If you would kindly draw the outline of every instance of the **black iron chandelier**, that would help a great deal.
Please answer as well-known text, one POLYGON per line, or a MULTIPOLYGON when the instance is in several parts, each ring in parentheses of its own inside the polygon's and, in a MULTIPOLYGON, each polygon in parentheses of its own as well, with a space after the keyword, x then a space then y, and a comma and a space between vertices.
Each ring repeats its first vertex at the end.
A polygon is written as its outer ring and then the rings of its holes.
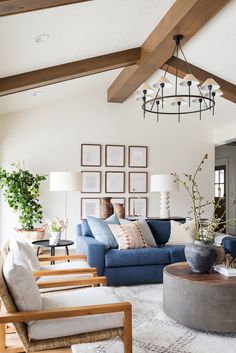
POLYGON ((209 78, 199 87, 199 81, 192 73, 189 64, 183 51, 180 43, 183 38, 183 35, 177 35, 173 38, 176 44, 173 54, 179 59, 179 53, 181 53, 186 64, 186 68, 188 73, 179 83, 178 72, 178 60, 176 61, 175 74, 174 94, 166 95, 166 90, 172 87, 172 83, 167 79, 166 75, 168 71, 168 65, 163 75, 154 83, 152 88, 148 83, 143 83, 137 91, 136 90, 137 95, 136 99, 142 101, 143 116, 145 119, 147 113, 151 113, 156 115, 157 123, 159 120, 159 115, 177 115, 179 123, 182 115, 197 113, 199 113, 199 118, 201 121, 202 112, 209 110, 211 110, 214 116, 215 102, 215 97, 223 94, 218 83, 213 78, 209 78), (180 91, 181 87, 187 88, 187 92, 180 91), (192 93, 192 88, 195 88, 196 93, 192 93), (153 88, 157 89, 156 94, 153 88))

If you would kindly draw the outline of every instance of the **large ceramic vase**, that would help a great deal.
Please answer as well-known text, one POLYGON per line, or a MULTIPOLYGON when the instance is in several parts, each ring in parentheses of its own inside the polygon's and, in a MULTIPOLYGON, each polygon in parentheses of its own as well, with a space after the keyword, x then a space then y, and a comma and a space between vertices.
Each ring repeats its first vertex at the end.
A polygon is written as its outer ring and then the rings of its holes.
POLYGON ((209 273, 216 262, 218 254, 216 249, 214 245, 198 241, 195 241, 195 243, 191 243, 186 245, 185 248, 185 256, 188 263, 192 271, 192 272, 199 273, 209 273))
POLYGON ((125 217, 125 209, 124 204, 120 203, 115 203, 114 206, 114 212, 117 216, 119 218, 124 219, 125 217))
POLYGON ((101 199, 100 210, 100 217, 101 219, 105 219, 109 217, 113 214, 113 206, 111 202, 111 197, 105 197, 101 199))

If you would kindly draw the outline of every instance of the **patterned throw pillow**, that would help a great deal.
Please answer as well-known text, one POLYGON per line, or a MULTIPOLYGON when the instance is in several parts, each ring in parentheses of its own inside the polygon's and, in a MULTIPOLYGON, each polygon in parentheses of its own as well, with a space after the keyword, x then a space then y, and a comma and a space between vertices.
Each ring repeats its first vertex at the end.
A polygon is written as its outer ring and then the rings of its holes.
POLYGON ((171 220, 171 232, 169 240, 167 244, 170 245, 183 245, 194 242, 195 230, 195 222, 193 221, 187 222, 183 224, 182 223, 171 220))
POLYGON ((112 224, 108 226, 111 230, 119 246, 119 250, 124 249, 144 248, 148 247, 148 246, 142 234, 140 226, 137 222, 133 222, 132 224, 124 225, 116 225, 112 224))

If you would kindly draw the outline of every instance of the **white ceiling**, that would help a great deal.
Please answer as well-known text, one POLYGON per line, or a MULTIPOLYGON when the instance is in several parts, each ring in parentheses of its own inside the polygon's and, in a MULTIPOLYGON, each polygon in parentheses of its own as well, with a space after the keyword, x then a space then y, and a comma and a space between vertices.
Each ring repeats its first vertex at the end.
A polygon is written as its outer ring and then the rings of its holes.
MULTIPOLYGON (((174 2, 174 0, 96 0, 77 4, 0 18, 0 77, 7 76, 71 61, 140 46, 174 2), (50 33, 50 39, 45 43, 37 44, 32 40, 39 33, 50 33)), ((227 6, 187 43, 184 50, 190 62, 227 80, 236 83, 236 72, 234 63, 236 55, 235 41, 236 35, 235 15, 236 11, 236 0, 232 0, 227 6)), ((0 98, 0 115, 3 115, 27 109, 32 109, 38 106, 59 100, 82 96, 86 94, 95 94, 101 89, 105 92, 121 70, 114 70, 109 72, 53 85, 0 98), (43 92, 38 97, 33 96, 34 90, 43 92)), ((216 117, 213 125, 218 127, 233 122, 236 118, 236 104, 219 97, 216 117)))

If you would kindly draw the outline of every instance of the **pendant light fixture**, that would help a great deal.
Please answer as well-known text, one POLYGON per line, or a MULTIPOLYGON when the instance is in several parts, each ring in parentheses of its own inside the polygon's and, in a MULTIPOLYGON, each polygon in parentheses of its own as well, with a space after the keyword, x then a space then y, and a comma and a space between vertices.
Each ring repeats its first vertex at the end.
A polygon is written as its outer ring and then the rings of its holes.
POLYGON ((215 102, 215 97, 221 96, 223 94, 218 83, 212 78, 208 78, 199 88, 200 82, 192 73, 189 64, 183 51, 180 43, 183 38, 183 34, 174 36, 175 46, 173 54, 179 59, 179 53, 181 53, 186 65, 186 71, 187 73, 183 79, 179 79, 178 59, 176 62, 175 73, 175 83, 173 84, 168 80, 166 76, 168 69, 168 64, 166 70, 163 75, 156 80, 152 87, 148 83, 143 83, 136 92, 137 96, 136 99, 142 101, 143 115, 145 119, 146 113, 155 114, 157 122, 159 122, 159 115, 177 115, 178 121, 179 123, 182 115, 197 113, 199 113, 199 119, 201 120, 203 111, 211 110, 214 116, 215 102), (175 91, 168 95, 168 91, 173 87, 175 91), (187 89, 187 91, 183 93, 183 89, 187 89), (154 92, 153 88, 158 90, 154 92))

